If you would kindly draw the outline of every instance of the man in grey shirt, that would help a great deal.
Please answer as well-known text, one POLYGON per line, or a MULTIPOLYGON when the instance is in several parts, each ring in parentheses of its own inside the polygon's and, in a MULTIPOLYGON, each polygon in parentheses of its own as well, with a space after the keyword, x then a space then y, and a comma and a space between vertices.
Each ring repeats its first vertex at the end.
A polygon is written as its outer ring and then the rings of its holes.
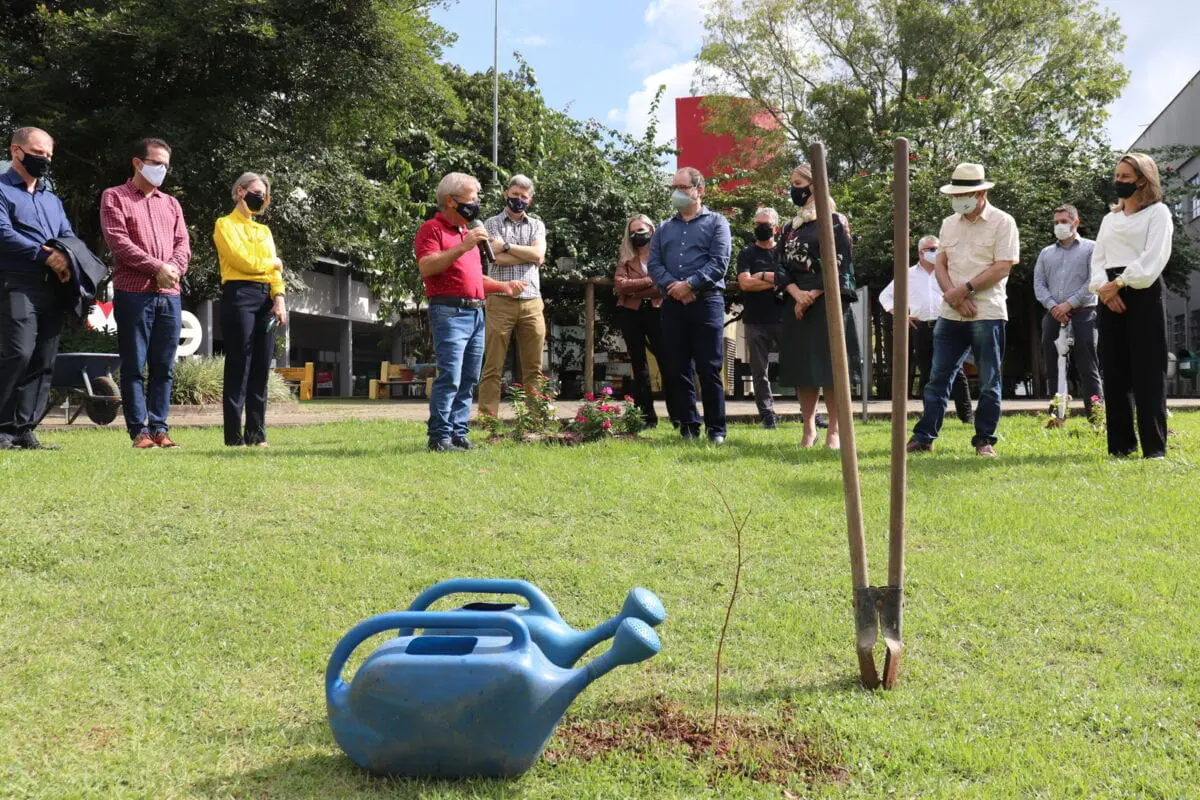
POLYGON ((1101 386, 1096 349, 1096 314, 1097 296, 1089 291, 1090 266, 1094 242, 1078 235, 1079 217, 1077 209, 1068 204, 1054 209, 1054 231, 1057 241, 1040 252, 1034 269, 1034 289, 1036 298, 1047 310, 1042 326, 1042 343, 1050 396, 1058 390, 1058 355, 1055 343, 1062 326, 1070 325, 1074 341, 1071 353, 1079 379, 1085 406, 1090 413, 1093 397, 1101 397, 1101 386))

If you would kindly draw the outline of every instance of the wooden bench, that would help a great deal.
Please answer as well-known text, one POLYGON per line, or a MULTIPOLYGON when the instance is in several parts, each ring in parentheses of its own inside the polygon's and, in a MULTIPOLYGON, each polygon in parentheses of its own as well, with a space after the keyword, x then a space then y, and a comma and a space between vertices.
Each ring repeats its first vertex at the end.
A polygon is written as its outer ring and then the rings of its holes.
POLYGON ((300 401, 312 400, 314 395, 315 379, 315 371, 313 362, 308 362, 302 367, 279 367, 274 370, 289 386, 297 386, 300 401))
POLYGON ((410 392, 414 386, 425 387, 425 380, 415 378, 413 369, 405 365, 393 364, 384 360, 381 364, 379 378, 370 380, 368 398, 374 400, 390 397, 390 390, 380 391, 384 387, 399 386, 406 387, 410 392))

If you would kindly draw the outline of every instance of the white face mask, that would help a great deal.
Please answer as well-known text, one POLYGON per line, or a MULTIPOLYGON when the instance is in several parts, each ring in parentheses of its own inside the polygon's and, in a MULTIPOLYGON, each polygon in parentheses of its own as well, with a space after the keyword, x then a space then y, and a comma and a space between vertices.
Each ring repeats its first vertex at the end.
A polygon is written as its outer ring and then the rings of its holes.
POLYGON ((143 178, 154 187, 159 187, 164 182, 168 169, 166 165, 157 165, 143 164, 140 173, 143 178))
POLYGON ((930 263, 935 263, 937 255, 938 250, 935 248, 931 248, 923 251, 923 255, 926 261, 930 263))
POLYGON ((1064 241, 1071 238, 1074 234, 1074 226, 1069 223, 1058 223, 1054 225, 1054 233, 1057 239, 1061 241, 1064 241))
POLYGON ((978 203, 976 198, 972 195, 953 196, 951 202, 953 210, 958 214, 965 215, 972 213, 976 210, 978 203))

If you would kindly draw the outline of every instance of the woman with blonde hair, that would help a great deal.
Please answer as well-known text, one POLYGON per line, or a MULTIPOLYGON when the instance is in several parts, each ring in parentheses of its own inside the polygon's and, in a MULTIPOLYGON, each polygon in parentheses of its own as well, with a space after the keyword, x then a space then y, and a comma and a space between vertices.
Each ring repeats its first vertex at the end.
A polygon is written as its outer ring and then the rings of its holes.
MULTIPOLYGON (((647 348, 656 357, 662 373, 664 353, 661 336, 660 310, 663 300, 662 294, 647 273, 650 243, 655 229, 653 222, 644 214, 635 214, 627 219, 619 251, 619 259, 613 278, 617 304, 617 320, 630 356, 632 371, 632 386, 628 392, 642 413, 649 427, 656 427, 657 421, 648 374, 646 354, 647 348)), ((673 423, 678 422, 667 383, 663 381, 668 413, 673 423)))
POLYGON ((1168 353, 1162 272, 1171 256, 1174 224, 1171 212, 1164 202, 1158 168, 1152 158, 1139 152, 1122 156, 1115 169, 1113 187, 1119 199, 1101 223, 1093 251, 1089 287, 1104 303, 1098 314, 1099 345, 1104 392, 1107 408, 1107 442, 1110 455, 1122 457, 1137 453, 1139 438, 1144 458, 1164 458, 1166 450, 1166 375, 1168 353), (1137 415, 1135 436, 1134 409, 1137 415))
POLYGON ((267 177, 247 171, 236 180, 231 192, 235 207, 230 214, 216 221, 213 237, 218 255, 222 285, 220 313, 225 353, 223 403, 225 445, 266 447, 265 418, 268 379, 275 341, 275 327, 287 323, 281 260, 277 256, 270 229, 253 218, 266 210, 270 203, 270 185, 267 177), (243 406, 246 412, 244 430, 242 423, 243 406))
MULTIPOLYGON (((776 288, 788 303, 784 308, 780 348, 779 383, 796 387, 802 410, 804 430, 801 446, 810 447, 817 443, 816 412, 817 400, 823 389, 828 418, 827 447, 837 449, 840 443, 834 393, 833 368, 827 325, 815 198, 813 192, 811 167, 802 163, 791 173, 790 196, 798 210, 796 216, 785 225, 779 236, 776 281, 776 288)), ((853 284, 852 250, 847 219, 833 209, 833 225, 848 352, 852 359, 857 352, 857 339, 847 304, 857 299, 853 284)))

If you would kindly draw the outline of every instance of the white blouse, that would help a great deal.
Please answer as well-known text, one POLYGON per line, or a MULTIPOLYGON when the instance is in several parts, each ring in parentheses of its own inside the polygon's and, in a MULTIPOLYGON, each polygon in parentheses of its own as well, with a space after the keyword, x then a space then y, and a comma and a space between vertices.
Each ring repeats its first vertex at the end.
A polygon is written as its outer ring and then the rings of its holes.
POLYGON ((1089 288, 1094 293, 1108 281, 1105 269, 1125 266, 1124 272, 1116 279, 1118 285, 1136 289, 1148 289, 1161 274, 1171 256, 1174 225, 1172 213, 1165 203, 1159 202, 1128 216, 1122 211, 1111 212, 1103 218, 1092 255, 1089 288))

